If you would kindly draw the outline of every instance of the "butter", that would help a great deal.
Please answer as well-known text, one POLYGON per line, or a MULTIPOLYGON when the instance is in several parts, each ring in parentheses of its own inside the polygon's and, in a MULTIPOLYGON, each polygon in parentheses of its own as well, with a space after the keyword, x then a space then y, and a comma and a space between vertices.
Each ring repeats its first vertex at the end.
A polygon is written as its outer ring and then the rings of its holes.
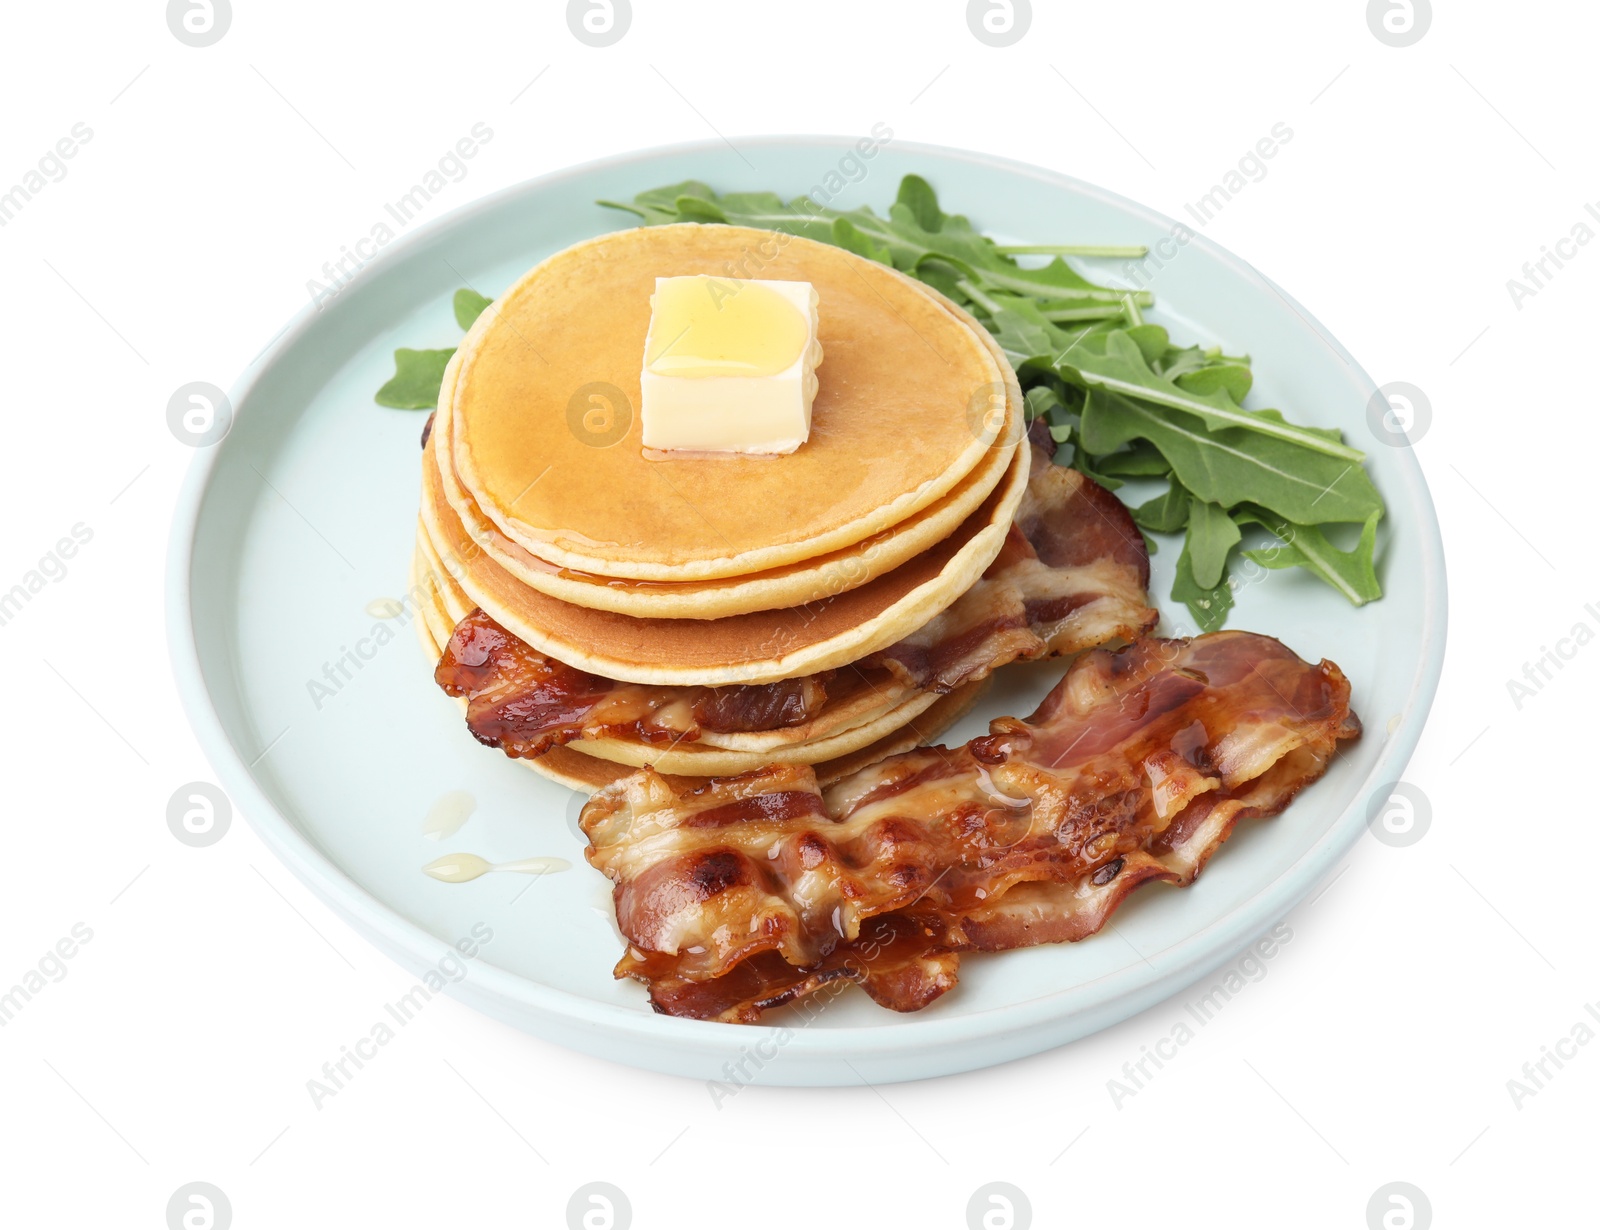
POLYGON ((809 437, 812 408, 818 385, 815 369, 823 357, 818 335, 817 295, 810 283, 793 281, 750 281, 704 276, 657 278, 641 379, 642 444, 646 450, 770 454, 794 453, 809 437))

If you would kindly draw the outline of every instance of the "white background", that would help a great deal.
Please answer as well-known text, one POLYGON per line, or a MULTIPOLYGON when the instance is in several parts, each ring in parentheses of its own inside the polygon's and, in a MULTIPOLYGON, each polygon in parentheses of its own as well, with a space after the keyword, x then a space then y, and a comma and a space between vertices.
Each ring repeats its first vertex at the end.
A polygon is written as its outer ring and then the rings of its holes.
POLYGON ((1585 249, 1519 310, 1505 284, 1600 201, 1592 82, 1600 16, 1588 5, 1441 4, 1424 39, 1396 50, 1372 35, 1360 0, 1086 4, 1037 1, 1028 35, 1006 50, 979 43, 958 0, 810 0, 805 5, 637 0, 627 37, 602 50, 578 42, 559 3, 237 1, 227 36, 198 50, 171 35, 159 2, 9 6, 0 96, 0 191, 81 121, 94 132, 67 170, 0 230, 1 341, 8 377, 0 589, 10 588, 79 521, 94 538, 0 634, 5 661, 6 863, 0 987, 19 978, 80 921, 94 937, 0 1033, 8 1224, 161 1227, 174 1189, 204 1179, 228 1194, 235 1226, 561 1226, 574 1188, 600 1178, 628 1193, 636 1227, 720 1224, 961 1226, 978 1185, 1004 1179, 1027 1192, 1037 1224, 1365 1227, 1371 1195, 1395 1179, 1421 1188, 1438 1226, 1590 1224, 1600 1045, 1586 1046, 1519 1108, 1506 1085, 1600 1001, 1594 944, 1593 710, 1600 649, 1586 648, 1518 709, 1506 683, 1580 621, 1600 630, 1594 559, 1594 303, 1600 248, 1585 249), (304 1082, 412 982, 300 888, 241 823, 206 850, 174 841, 164 815, 176 786, 210 776, 169 682, 161 586, 168 520, 190 452, 166 430, 167 397, 189 380, 225 385, 307 300, 306 283, 477 120, 497 135, 428 216, 562 165, 654 144, 775 132, 862 133, 882 119, 898 137, 987 150, 1071 173, 1178 216, 1280 120, 1296 138, 1206 230, 1296 295, 1382 382, 1408 380, 1429 395, 1434 421, 1417 447, 1444 524, 1453 592, 1449 667, 1409 778, 1431 801, 1432 828, 1406 849, 1363 838, 1329 889, 1286 919, 1294 936, 1253 984, 1133 1098, 1116 1105, 1106 1084, 1181 1019, 1184 996, 1058 1052, 966 1076, 872 1090, 748 1090, 718 1108, 703 1086, 561 1051, 442 1000, 335 1100, 314 1110, 304 1082))

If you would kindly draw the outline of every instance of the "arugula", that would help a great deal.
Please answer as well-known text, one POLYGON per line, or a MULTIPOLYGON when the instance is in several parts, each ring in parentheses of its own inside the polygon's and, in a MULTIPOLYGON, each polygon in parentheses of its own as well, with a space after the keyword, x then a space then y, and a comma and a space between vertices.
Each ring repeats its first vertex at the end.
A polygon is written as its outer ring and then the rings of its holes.
POLYGON ((1134 521, 1143 529, 1152 533, 1174 534, 1184 530, 1188 523, 1192 497, 1175 478, 1170 484, 1167 492, 1131 510, 1134 521))
MULTIPOLYGON (((632 212, 647 225, 683 222, 722 223, 773 230, 840 246, 957 293, 951 297, 978 303, 999 292, 1026 296, 1036 301, 1048 319, 1077 321, 1121 317, 1127 296, 1138 306, 1150 306, 1154 298, 1147 292, 1132 292, 1099 286, 1080 276, 1059 254, 1039 268, 1024 268, 962 216, 943 213, 932 187, 918 175, 906 175, 885 219, 866 207, 842 212, 817 206, 805 196, 788 203, 772 192, 718 194, 702 182, 692 180, 639 193, 630 202, 603 201, 599 204, 632 212)), ((1144 255, 1143 248, 1111 249, 1121 255, 1144 255)))
POLYGON ((1135 440, 1130 448, 1103 456, 1100 462, 1100 469, 1102 473, 1123 477, 1138 478, 1161 478, 1171 475, 1171 465, 1155 446, 1144 440, 1135 440))
MULTIPOLYGON (((444 371, 457 348, 418 350, 401 348, 393 352, 397 372, 378 391, 374 398, 378 405, 397 409, 436 409, 444 371)), ((494 301, 469 288, 461 288, 454 293, 452 304, 454 317, 462 330, 469 330, 483 312, 494 301)))
POLYGON ((1383 505, 1366 472, 1357 465, 1292 445, 1273 437, 1255 436, 1236 428, 1208 431, 1199 420, 1146 402, 1095 389, 1089 393, 1081 418, 1080 435, 1090 454, 1107 454, 1136 439, 1146 440, 1160 451, 1182 484, 1200 497, 1228 508, 1247 501, 1260 504, 1298 524, 1362 521, 1383 505))
POLYGON ((492 300, 469 288, 463 288, 456 291, 453 300, 453 310, 456 321, 463 330, 469 330, 484 310, 491 305, 492 300))
POLYGON ((1200 584, 1196 578, 1191 538, 1186 536, 1183 549, 1179 556, 1171 595, 1173 599, 1184 603, 1201 631, 1210 632, 1222 627, 1233 604, 1233 589, 1224 578, 1209 587, 1200 584))
POLYGON ((1374 512, 1364 523, 1357 545, 1348 551, 1340 551, 1317 526, 1294 525, 1269 514, 1247 512, 1245 517, 1253 516, 1281 541, 1277 546, 1243 552, 1245 556, 1268 569, 1302 567, 1330 585, 1357 606, 1381 597, 1381 587, 1374 568, 1375 535, 1379 514, 1374 512))
POLYGON ((1228 555, 1241 539, 1241 530, 1225 508, 1220 505, 1191 496, 1184 551, 1189 558, 1194 582, 1200 590, 1213 591, 1220 585, 1225 572, 1228 555))
POLYGON ((380 388, 375 396, 377 404, 396 409, 432 409, 436 407, 445 368, 455 352, 455 348, 421 350, 401 348, 394 352, 396 374, 380 388))

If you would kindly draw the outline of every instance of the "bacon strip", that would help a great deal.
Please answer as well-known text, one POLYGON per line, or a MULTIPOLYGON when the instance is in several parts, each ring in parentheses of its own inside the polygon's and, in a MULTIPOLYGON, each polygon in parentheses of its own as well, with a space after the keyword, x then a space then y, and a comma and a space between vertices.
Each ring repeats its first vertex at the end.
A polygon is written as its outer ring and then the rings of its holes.
POLYGON ((816 721, 831 704, 870 693, 877 713, 922 692, 948 693, 1012 661, 1076 653, 1118 638, 1129 641, 1153 629, 1159 614, 1147 605, 1148 559, 1142 538, 1121 501, 1078 472, 1051 464, 1048 451, 1036 440, 1032 474, 1020 511, 999 556, 969 592, 918 631, 850 668, 767 684, 716 688, 648 686, 615 681, 562 665, 519 640, 479 610, 459 622, 435 670, 436 683, 451 695, 468 699, 467 724, 479 741, 514 757, 535 758, 554 746, 578 739, 621 738, 656 744, 715 739, 717 734, 791 729, 816 721))
POLYGON ((1274 815, 1326 768, 1339 741, 1360 735, 1346 680, 1335 664, 1308 665, 1275 639, 1224 631, 1191 640, 1144 639, 1116 652, 1097 650, 1078 660, 1030 719, 997 718, 989 734, 957 749, 925 748, 891 758, 820 791, 809 767, 778 766, 680 791, 648 768, 599 791, 582 812, 589 862, 612 878, 618 923, 630 946, 615 972, 647 983, 654 1006, 667 1014, 743 1022, 842 978, 859 983, 878 1003, 903 1012, 921 1008, 955 985, 959 954, 1077 940, 1097 932, 1127 893, 1150 879, 1188 885, 1241 818, 1274 815))
POLYGON ((435 671, 435 680, 449 695, 467 698, 467 724, 477 740, 514 758, 531 758, 578 738, 634 738, 653 744, 669 744, 682 739, 698 739, 702 730, 733 731, 785 729, 810 722, 827 702, 830 672, 772 684, 725 687, 667 687, 624 683, 573 668, 535 650, 477 609, 458 622, 435 671))

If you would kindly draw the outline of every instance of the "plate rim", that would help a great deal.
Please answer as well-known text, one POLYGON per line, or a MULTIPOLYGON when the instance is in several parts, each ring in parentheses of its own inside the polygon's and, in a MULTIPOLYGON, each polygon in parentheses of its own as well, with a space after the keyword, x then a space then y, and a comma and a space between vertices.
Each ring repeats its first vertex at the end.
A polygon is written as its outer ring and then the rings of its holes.
MULTIPOLYGON (((473 1007, 517 1024, 530 1011, 551 1028, 541 1037, 591 1053, 681 1075, 708 1073, 729 1056, 786 1031, 780 1054, 793 1064, 767 1063, 750 1083, 833 1085, 868 1082, 850 1061, 875 1063, 877 1081, 903 1080, 972 1070, 1053 1048, 1126 1019, 1227 964, 1309 894, 1359 838, 1367 822, 1361 811, 1375 788, 1399 780, 1421 737, 1442 675, 1448 629, 1448 590, 1441 528, 1416 451, 1409 444, 1397 460, 1401 490, 1386 492, 1388 507, 1407 509, 1406 529, 1417 534, 1422 559, 1423 645, 1400 718, 1349 803, 1300 857, 1217 919, 1146 960, 1024 1001, 948 1017, 896 1018, 881 1024, 813 1030, 782 1024, 739 1026, 654 1015, 584 997, 479 961, 450 993, 473 1007), (1100 986, 1095 1002, 1063 1010, 1058 1001, 1100 986), (606 1040, 625 1041, 648 1054, 616 1056, 604 1047, 606 1040), (841 1078, 821 1074, 818 1064, 842 1061, 850 1072, 841 1078), (1010 1042, 975 1055, 969 1047, 1010 1042)), ((178 492, 168 543, 164 586, 168 649, 181 702, 202 749, 237 808, 278 860, 332 910, 383 952, 414 972, 426 969, 448 945, 377 898, 322 852, 272 802, 233 743, 211 697, 195 634, 191 573, 199 517, 226 438, 197 450, 178 492)), ((723 141, 670 143, 592 159, 511 184, 451 210, 385 246, 348 284, 360 285, 434 240, 517 197, 601 171, 646 164, 661 158, 724 150, 723 141)), ((894 150, 1020 175, 1100 201, 1170 232, 1182 222, 1077 177, 1013 159, 939 144, 894 140, 894 150)), ((1377 383, 1319 320, 1253 265, 1189 227, 1189 243, 1284 302, 1311 333, 1343 361, 1353 384, 1370 397, 1377 383)), ((236 416, 267 372, 320 319, 316 304, 305 304, 230 384, 227 397, 236 416)), ((742 136, 745 146, 850 148, 859 138, 836 134, 742 136)))

